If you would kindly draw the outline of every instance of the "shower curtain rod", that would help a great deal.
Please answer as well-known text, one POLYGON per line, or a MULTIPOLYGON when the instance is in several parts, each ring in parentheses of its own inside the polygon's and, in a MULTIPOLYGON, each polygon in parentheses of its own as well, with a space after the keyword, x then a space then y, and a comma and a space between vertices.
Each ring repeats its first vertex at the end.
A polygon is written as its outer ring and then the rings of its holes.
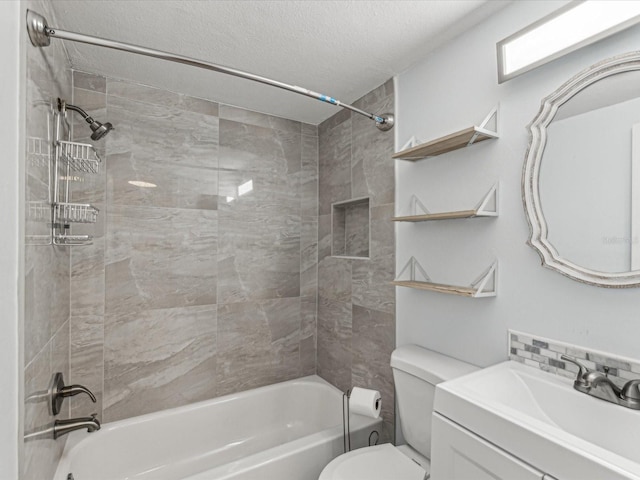
POLYGON ((375 121, 377 128, 383 131, 389 131, 394 126, 394 115, 387 113, 380 115, 370 113, 348 104, 344 103, 329 96, 300 87, 288 84, 247 72, 184 56, 162 51, 116 41, 49 27, 46 19, 42 15, 27 9, 27 29, 32 45, 39 47, 49 46, 51 38, 56 38, 114 49, 127 52, 161 59, 197 67, 246 79, 276 87, 313 98, 329 104, 348 109, 375 121))

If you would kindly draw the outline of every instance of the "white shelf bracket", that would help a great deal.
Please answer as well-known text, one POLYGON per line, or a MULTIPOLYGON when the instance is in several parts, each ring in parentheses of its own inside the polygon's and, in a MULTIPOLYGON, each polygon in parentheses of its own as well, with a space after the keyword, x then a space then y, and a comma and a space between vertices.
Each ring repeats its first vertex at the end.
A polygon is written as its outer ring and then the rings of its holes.
POLYGON ((415 147, 421 144, 422 142, 418 140, 415 136, 412 136, 399 150, 399 151, 403 151, 407 149, 415 147))
POLYGON ((416 259, 412 256, 407 263, 400 272, 397 277, 396 281, 401 281, 404 274, 408 271, 410 276, 409 281, 418 281, 431 282, 430 278, 424 269, 416 259), (420 279, 416 278, 416 271, 424 278, 420 279))
POLYGON ((497 260, 475 280, 470 285, 476 289, 476 292, 473 296, 477 298, 482 297, 491 297, 496 296, 497 292, 497 260))
POLYGON ((480 133, 491 136, 497 138, 499 137, 498 132, 498 114, 499 108, 497 104, 489 113, 481 123, 477 129, 478 131, 472 136, 467 145, 472 145, 476 140, 480 133))
POLYGON ((477 216, 498 216, 499 192, 499 184, 497 183, 493 185, 493 186, 478 204, 475 208, 477 216))
POLYGON ((410 199, 410 215, 414 215, 429 214, 431 213, 423 203, 419 199, 416 195, 412 195, 410 199))

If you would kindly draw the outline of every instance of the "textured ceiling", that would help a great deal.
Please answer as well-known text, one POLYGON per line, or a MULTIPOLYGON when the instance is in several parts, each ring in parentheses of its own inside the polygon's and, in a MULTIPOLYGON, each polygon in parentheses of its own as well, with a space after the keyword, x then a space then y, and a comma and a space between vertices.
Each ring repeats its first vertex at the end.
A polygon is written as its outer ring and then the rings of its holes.
MULTIPOLYGON (((344 102, 350 103, 427 55, 433 49, 487 17, 509 2, 493 0, 354 1, 184 0, 52 0, 54 18, 48 18, 50 26, 171 52, 246 71, 330 95, 344 102)), ((73 68, 124 79, 305 122, 317 124, 337 112, 335 107, 295 94, 230 76, 164 61, 72 42, 65 42, 73 68)))

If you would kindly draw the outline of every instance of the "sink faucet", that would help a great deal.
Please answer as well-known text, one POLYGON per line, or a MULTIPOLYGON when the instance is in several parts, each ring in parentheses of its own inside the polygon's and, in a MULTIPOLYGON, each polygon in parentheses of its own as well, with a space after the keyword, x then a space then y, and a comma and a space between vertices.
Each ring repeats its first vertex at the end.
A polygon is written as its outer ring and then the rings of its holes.
POLYGON ((93 414, 89 417, 83 417, 64 420, 55 420, 53 427, 53 438, 56 439, 73 431, 86 428, 88 432, 93 432, 99 430, 101 427, 100 421, 96 418, 97 414, 93 414))
POLYGON ((566 355, 561 355, 562 360, 575 364, 579 368, 574 384, 574 388, 581 392, 628 408, 640 410, 640 379, 628 381, 621 389, 610 379, 606 375, 596 371, 590 370, 575 359, 566 355))

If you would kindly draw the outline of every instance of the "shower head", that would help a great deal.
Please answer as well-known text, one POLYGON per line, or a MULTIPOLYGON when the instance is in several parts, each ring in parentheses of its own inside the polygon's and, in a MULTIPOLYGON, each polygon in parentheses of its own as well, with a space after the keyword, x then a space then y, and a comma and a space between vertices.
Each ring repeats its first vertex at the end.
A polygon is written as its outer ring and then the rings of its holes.
POLYGON ((93 132, 91 136, 91 140, 99 140, 109 133, 113 128, 112 124, 109 122, 103 124, 99 122, 94 120, 89 117, 86 121, 92 120, 90 127, 93 132))
POLYGON ((59 98, 58 101, 59 110, 64 111, 65 109, 78 112, 85 120, 89 125, 92 131, 91 140, 99 140, 109 133, 114 127, 110 122, 102 123, 95 120, 90 116, 81 108, 70 104, 66 104, 63 100, 59 98))

